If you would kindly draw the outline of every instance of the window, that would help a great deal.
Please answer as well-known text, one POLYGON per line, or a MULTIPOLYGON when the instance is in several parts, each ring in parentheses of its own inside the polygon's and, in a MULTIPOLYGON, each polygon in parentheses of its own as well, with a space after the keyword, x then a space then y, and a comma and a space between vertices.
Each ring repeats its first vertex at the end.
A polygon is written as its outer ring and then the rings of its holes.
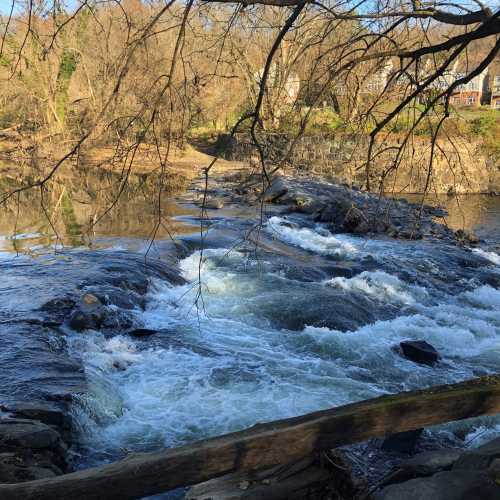
POLYGON ((466 104, 469 105, 469 106, 474 104, 475 100, 476 99, 472 96, 468 96, 466 100, 466 104))

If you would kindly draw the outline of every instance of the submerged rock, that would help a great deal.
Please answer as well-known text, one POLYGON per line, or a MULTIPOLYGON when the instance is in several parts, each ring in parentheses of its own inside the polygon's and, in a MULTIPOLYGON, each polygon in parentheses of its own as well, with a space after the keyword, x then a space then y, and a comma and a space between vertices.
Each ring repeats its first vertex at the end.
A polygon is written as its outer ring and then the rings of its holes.
POLYGON ((139 337, 139 338, 151 336, 156 334, 159 333, 155 330, 144 328, 137 328, 126 332, 130 335, 135 337, 139 337))
POLYGON ((435 348, 427 342, 422 340, 409 340, 407 341, 402 341, 399 346, 399 349, 402 355, 406 358, 417 363, 432 366, 439 361, 441 357, 435 348))

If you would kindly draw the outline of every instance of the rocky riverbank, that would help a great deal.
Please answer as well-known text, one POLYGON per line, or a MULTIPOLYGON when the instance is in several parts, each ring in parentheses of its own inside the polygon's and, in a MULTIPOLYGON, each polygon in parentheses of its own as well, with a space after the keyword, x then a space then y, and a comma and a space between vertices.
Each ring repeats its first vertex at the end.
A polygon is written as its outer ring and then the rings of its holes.
MULTIPOLYGON (((74 465, 74 455, 79 453, 80 428, 74 417, 88 390, 88 381, 79 356, 71 347, 71 333, 98 330, 108 338, 125 333, 137 337, 146 335, 138 312, 145 308, 145 299, 151 280, 155 278, 174 283, 183 283, 173 264, 150 259, 146 263, 139 257, 123 252, 110 252, 104 257, 98 252, 67 251, 60 253, 58 258, 45 263, 45 268, 38 268, 36 260, 32 262, 25 259, 18 263, 29 274, 30 270, 39 275, 40 284, 54 272, 68 276, 67 285, 62 290, 56 286, 44 297, 36 296, 35 302, 52 297, 31 311, 21 309, 8 315, 1 315, 3 349, 7 356, 0 370, 7 385, 1 390, 0 421, 0 483, 16 483, 52 477, 71 471, 74 465)), ((124 370, 128 363, 117 359, 114 363, 114 370, 124 370)), ((16 269, 5 269, 4 280, 16 269)), ((34 290, 38 288, 35 279, 34 290)))
POLYGON ((68 412, 49 405, 21 403, 8 407, 0 407, 0 483, 14 483, 49 478, 70 471, 68 450, 72 443, 71 439, 71 418, 68 412))
MULTIPOLYGON (((457 243, 461 245, 474 246, 479 244, 478 238, 473 234, 460 230, 454 232, 443 223, 446 213, 443 209, 423 204, 410 203, 404 199, 388 198, 340 184, 333 184, 318 180, 292 176, 279 173, 274 175, 270 183, 262 180, 261 174, 248 175, 245 171, 214 179, 204 206, 209 209, 221 209, 225 200, 248 205, 269 204, 281 207, 280 214, 295 213, 308 215, 313 221, 321 223, 333 233, 350 233, 356 235, 386 235, 392 238, 410 240, 418 240, 423 238, 436 241, 457 243)), ((198 191, 204 191, 201 186, 198 191)))

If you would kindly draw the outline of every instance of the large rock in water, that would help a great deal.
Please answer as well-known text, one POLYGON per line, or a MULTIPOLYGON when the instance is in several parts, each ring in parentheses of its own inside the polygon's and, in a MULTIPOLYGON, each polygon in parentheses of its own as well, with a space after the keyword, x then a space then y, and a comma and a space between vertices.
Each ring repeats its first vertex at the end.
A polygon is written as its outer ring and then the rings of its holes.
POLYGON ((438 362, 441 358, 441 357, 437 351, 432 345, 425 341, 419 340, 409 340, 400 342, 400 351, 404 357, 417 363, 431 366, 438 362))
POLYGON ((277 200, 283 196, 288 192, 288 185, 283 177, 277 175, 272 181, 270 185, 266 190, 264 194, 263 198, 265 202, 273 202, 277 200))
POLYGON ((69 319, 69 326, 77 331, 82 331, 88 329, 96 329, 101 326, 105 319, 105 309, 100 300, 95 295, 87 293, 83 295, 76 309, 74 310, 69 319))

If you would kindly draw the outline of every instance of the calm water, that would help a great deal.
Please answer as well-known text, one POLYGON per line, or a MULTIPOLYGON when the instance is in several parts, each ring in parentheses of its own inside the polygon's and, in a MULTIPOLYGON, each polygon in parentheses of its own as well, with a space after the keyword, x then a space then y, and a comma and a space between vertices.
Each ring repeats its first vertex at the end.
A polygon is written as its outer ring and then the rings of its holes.
MULTIPOLYGON (((51 201, 52 225, 42 222, 36 203, 24 203, 22 214, 4 211, 0 215, 0 317, 7 327, 9 346, 0 352, 3 373, 17 389, 16 397, 29 390, 34 398, 38 387, 49 393, 58 382, 68 391, 81 382, 69 365, 81 366, 87 388, 73 409, 77 418, 79 463, 86 466, 119 457, 131 450, 146 450, 175 445, 272 420, 389 393, 467 379, 500 370, 500 199, 480 196, 443 200, 450 213, 446 223, 473 231, 486 240, 482 248, 472 251, 452 246, 331 234, 323 227, 297 215, 285 217, 270 211, 260 234, 260 248, 241 238, 251 228, 258 214, 235 207, 212 212, 200 270, 198 211, 187 199, 164 204, 161 227, 151 255, 179 270, 186 282, 174 284, 163 271, 148 277, 150 284, 144 309, 137 307, 125 311, 130 321, 159 333, 145 339, 131 338, 124 328, 77 333, 65 328, 62 332, 49 328, 45 333, 24 324, 26 318, 37 318, 37 308, 50 299, 84 291, 107 290, 126 269, 132 279, 143 279, 143 255, 158 218, 154 208, 144 200, 129 201, 110 214, 90 234, 86 229, 94 207, 71 192, 62 212, 61 194, 51 201), (444 361, 432 369, 401 358, 390 348, 403 339, 422 339, 432 343, 441 353, 444 361), (68 248, 54 255, 51 249, 62 242, 68 248), (25 358, 36 360, 36 366, 26 367, 25 358), (168 233, 176 234, 177 244, 172 243, 168 233), (54 367, 51 374, 45 372, 47 363, 54 367)), ((468 436, 490 436, 500 429, 495 419, 484 419, 464 425, 468 436)), ((12 390, 2 389, 0 398, 12 398, 12 390)), ((435 432, 449 433, 452 425, 435 432)))

